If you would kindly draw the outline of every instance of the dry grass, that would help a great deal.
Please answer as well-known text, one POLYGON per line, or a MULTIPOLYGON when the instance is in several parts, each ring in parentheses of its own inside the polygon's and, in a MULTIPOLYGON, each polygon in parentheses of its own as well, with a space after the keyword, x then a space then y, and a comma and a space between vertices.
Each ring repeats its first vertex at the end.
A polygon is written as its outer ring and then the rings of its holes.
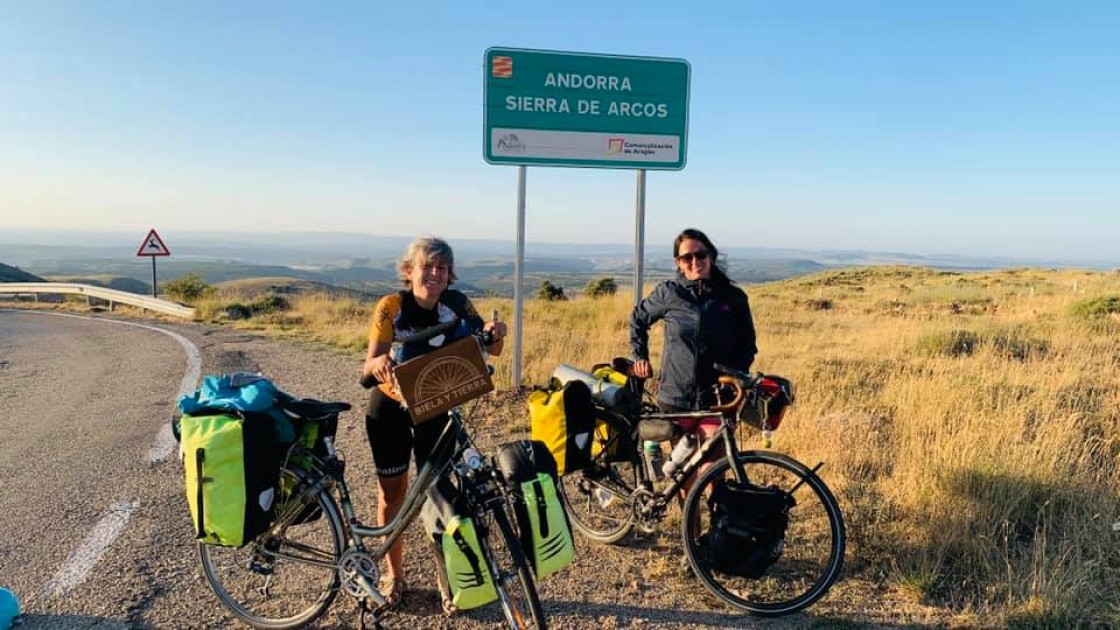
MULTIPOLYGON (((848 580, 864 580, 917 605, 934 608, 963 624, 1052 627, 1120 625, 1115 593, 1120 592, 1120 535, 1110 529, 1120 518, 1120 320, 1120 273, 1024 270, 985 273, 956 273, 904 267, 844 270, 748 288, 759 332, 760 354, 755 368, 787 376, 798 385, 798 403, 778 434, 776 447, 810 463, 827 462, 822 474, 841 500, 850 529, 848 580)), ((544 382, 557 362, 586 367, 628 352, 629 294, 609 298, 525 303, 523 362, 524 382, 544 382)), ((370 305, 319 296, 296 296, 287 309, 240 323, 316 338, 357 353, 364 347, 370 305)), ((512 319, 509 299, 478 299, 481 313, 496 307, 507 322, 512 319)), ((495 361, 499 383, 508 386, 511 368, 508 354, 495 361)))

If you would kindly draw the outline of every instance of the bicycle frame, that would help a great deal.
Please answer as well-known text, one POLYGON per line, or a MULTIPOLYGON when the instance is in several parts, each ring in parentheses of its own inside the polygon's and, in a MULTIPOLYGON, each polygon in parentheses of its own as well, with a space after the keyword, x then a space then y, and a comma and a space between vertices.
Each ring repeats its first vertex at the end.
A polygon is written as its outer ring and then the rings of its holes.
MULTIPOLYGON (((734 428, 726 413, 721 415, 721 425, 717 432, 700 444, 696 450, 680 467, 679 472, 668 485, 654 494, 666 499, 671 498, 678 493, 687 482, 703 464, 719 460, 709 456, 722 444, 724 451, 723 456, 730 464, 737 483, 746 483, 746 474, 736 461, 739 450, 734 438, 734 428)), ((675 421, 690 419, 711 418, 714 414, 710 412, 644 413, 633 418, 596 404, 600 416, 612 416, 617 422, 625 417, 625 426, 633 426, 636 432, 637 422, 647 419, 657 419, 675 421)), ((645 466, 639 465, 644 455, 636 448, 630 452, 638 477, 638 486, 652 488, 652 481, 648 478, 645 466)), ((617 440, 622 439, 622 435, 616 435, 603 446, 604 452, 617 440)))
MULTIPOLYGON (((343 528, 350 542, 349 548, 366 551, 365 538, 384 537, 383 541, 370 553, 375 560, 381 560, 419 514, 427 498, 426 492, 438 479, 447 474, 457 456, 469 443, 459 408, 449 411, 450 418, 433 447, 432 454, 421 467, 416 477, 410 484, 401 508, 391 520, 382 526, 368 526, 358 521, 342 469, 332 470, 328 463, 307 449, 306 453, 310 455, 314 471, 306 471, 314 483, 307 484, 293 499, 290 514, 280 516, 273 523, 268 532, 278 532, 298 516, 308 501, 329 485, 339 492, 339 505, 343 514, 343 528)), ((379 606, 384 606, 387 602, 377 589, 363 577, 358 581, 365 593, 379 606)), ((335 569, 336 563, 276 553, 277 556, 335 569)), ((337 455, 332 441, 327 441, 329 457, 333 459, 337 455)))

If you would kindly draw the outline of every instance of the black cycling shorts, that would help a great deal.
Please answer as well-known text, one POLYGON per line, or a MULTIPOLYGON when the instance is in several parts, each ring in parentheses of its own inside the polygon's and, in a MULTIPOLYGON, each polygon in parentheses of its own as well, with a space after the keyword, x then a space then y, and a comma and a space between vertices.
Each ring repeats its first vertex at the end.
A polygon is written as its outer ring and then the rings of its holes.
POLYGON ((374 467, 379 476, 389 478, 406 474, 410 456, 415 453, 417 470, 426 461, 449 418, 446 413, 419 424, 414 424, 408 412, 397 401, 386 395, 378 388, 373 388, 366 412, 366 430, 373 457, 374 467))

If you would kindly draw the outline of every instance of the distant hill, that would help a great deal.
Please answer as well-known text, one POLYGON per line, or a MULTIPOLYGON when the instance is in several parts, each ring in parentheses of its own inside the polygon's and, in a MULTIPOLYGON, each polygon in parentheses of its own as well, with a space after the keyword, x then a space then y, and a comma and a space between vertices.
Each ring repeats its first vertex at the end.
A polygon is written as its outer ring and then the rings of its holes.
POLYGON ((22 270, 17 267, 10 266, 0 263, 0 282, 46 282, 43 278, 29 273, 22 270))
MULTIPOLYGON (((280 278, 305 281, 371 294, 382 294, 400 288, 395 265, 409 238, 355 234, 298 233, 222 234, 182 233, 170 244, 174 255, 158 261, 158 284, 196 273, 211 285, 234 280, 280 278)), ((152 261, 136 256, 136 235, 83 233, 7 232, 0 236, 0 258, 43 277, 91 279, 93 283, 138 293, 150 292, 152 261)), ((966 270, 1072 266, 1070 262, 992 257, 979 253, 967 256, 945 254, 925 255, 891 252, 750 247, 721 244, 721 257, 730 278, 743 285, 775 281, 842 267, 906 264, 950 270, 966 270)), ((621 288, 632 283, 634 247, 621 244, 566 244, 526 242, 523 268, 526 289, 533 293, 544 279, 567 290, 569 294, 578 293, 593 279, 612 277, 621 288)), ((514 246, 508 241, 455 239, 457 288, 471 294, 512 295, 514 282, 514 246)), ((674 274, 674 263, 665 244, 647 244, 644 265, 645 281, 654 282, 674 274)), ((1117 261, 1086 261, 1075 266, 1099 269, 1116 269, 1117 261)))
POLYGON ((148 296, 151 292, 151 284, 131 277, 106 274, 97 274, 95 275, 51 275, 46 278, 52 282, 85 284, 113 289, 148 296))
POLYGON ((280 295, 295 295, 307 293, 323 293, 329 295, 349 298, 361 301, 372 301, 378 298, 380 294, 340 287, 318 282, 295 278, 277 277, 264 277, 262 278, 249 278, 225 281, 213 285, 216 290, 225 295, 235 294, 245 298, 252 298, 259 295, 269 293, 280 295))

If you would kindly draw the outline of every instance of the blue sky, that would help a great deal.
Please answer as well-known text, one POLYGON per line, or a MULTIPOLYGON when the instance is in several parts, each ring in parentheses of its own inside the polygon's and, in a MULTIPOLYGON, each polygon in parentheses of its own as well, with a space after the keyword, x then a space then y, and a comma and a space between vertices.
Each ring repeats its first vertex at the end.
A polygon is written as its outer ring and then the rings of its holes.
MULTIPOLYGON (((682 227, 701 227, 721 245, 1119 260, 1120 218, 1120 4, 1113 2, 538 2, 10 2, 0 15, 0 229, 61 228, 135 232, 138 240, 153 226, 172 244, 176 230, 312 231, 514 239, 517 169, 483 162, 483 53, 492 46, 683 58, 692 65, 687 165, 682 171, 650 171, 647 180, 646 238, 650 246, 666 245, 682 227)), ((530 241, 631 243, 634 235, 635 175, 631 170, 539 168, 528 169, 527 237, 530 241)))

